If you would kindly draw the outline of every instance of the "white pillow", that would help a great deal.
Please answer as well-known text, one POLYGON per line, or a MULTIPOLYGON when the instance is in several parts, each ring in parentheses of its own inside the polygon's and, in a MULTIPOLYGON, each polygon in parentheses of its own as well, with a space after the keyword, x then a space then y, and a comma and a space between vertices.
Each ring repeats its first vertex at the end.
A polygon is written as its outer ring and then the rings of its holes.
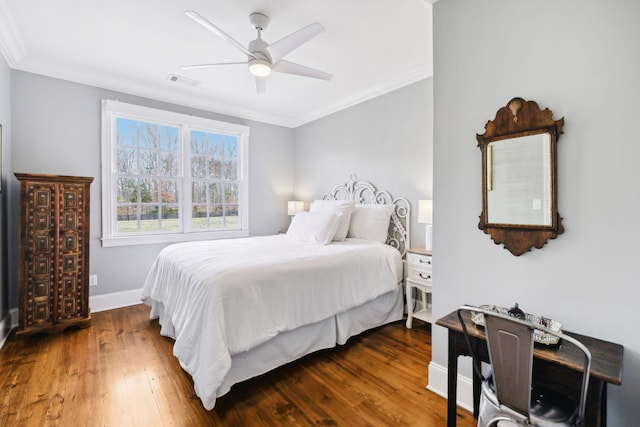
POLYGON ((295 215, 287 231, 287 237, 302 241, 324 244, 329 244, 333 238, 340 222, 340 215, 333 212, 313 212, 301 211, 295 215))
POLYGON ((347 236, 351 217, 355 204, 353 201, 339 200, 315 200, 311 202, 309 210, 311 212, 334 212, 342 214, 340 223, 337 232, 333 239, 335 241, 344 241, 347 236))
POLYGON ((394 205, 385 205, 364 204, 360 205, 356 205, 352 214, 348 235, 348 237, 363 239, 386 243, 390 220, 390 218, 395 207, 394 205))

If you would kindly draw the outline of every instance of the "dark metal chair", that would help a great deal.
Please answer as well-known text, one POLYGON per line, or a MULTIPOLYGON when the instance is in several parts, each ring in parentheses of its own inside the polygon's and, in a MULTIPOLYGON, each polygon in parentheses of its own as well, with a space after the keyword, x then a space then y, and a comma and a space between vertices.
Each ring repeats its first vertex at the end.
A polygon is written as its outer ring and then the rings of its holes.
POLYGON ((478 359, 474 356, 474 369, 482 381, 478 420, 478 427, 493 427, 513 424, 499 422, 507 421, 520 426, 583 426, 585 407, 591 361, 591 355, 588 349, 576 339, 562 333, 504 314, 466 305, 458 308, 458 314, 469 349, 473 357, 473 347, 470 342, 466 324, 463 320, 461 313, 466 311, 484 314, 486 338, 492 372, 485 378, 482 374, 478 359), (538 384, 532 385, 534 334, 535 329, 558 337, 564 342, 575 346, 583 353, 585 358, 581 389, 578 402, 566 396, 538 384))

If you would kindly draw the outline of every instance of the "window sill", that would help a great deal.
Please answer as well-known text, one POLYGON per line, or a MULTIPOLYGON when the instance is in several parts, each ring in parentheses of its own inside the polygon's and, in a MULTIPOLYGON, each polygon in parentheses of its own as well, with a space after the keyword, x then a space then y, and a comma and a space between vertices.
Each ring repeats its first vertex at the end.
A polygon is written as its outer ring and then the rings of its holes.
POLYGON ((129 246, 153 244, 173 243, 202 240, 214 240, 232 238, 249 237, 249 230, 227 230, 229 231, 206 232, 194 233, 172 234, 140 235, 134 236, 101 238, 102 247, 108 247, 129 246))

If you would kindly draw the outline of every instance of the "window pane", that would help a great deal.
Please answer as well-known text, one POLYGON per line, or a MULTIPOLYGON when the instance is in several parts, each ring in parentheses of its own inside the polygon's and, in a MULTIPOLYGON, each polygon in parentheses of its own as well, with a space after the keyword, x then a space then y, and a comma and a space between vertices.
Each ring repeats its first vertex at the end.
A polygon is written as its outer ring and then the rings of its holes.
POLYGON ((210 156, 208 160, 208 176, 214 179, 218 179, 222 178, 222 158, 217 156, 210 156))
POLYGON ((160 126, 160 150, 167 152, 177 152, 178 148, 178 128, 171 126, 160 126))
POLYGON ((173 152, 160 152, 160 161, 158 174, 162 176, 178 176, 178 163, 179 157, 177 151, 173 152))
POLYGON ((228 227, 236 227, 239 225, 238 214, 238 205, 233 204, 235 205, 226 205, 225 208, 225 226, 228 227))
POLYGON ((137 205, 125 204, 127 205, 118 205, 117 210, 117 214, 116 229, 118 233, 126 233, 137 232, 139 231, 138 224, 138 212, 137 205))
POLYGON ((208 200, 210 204, 217 204, 222 205, 223 201, 224 194, 223 185, 219 183, 214 183, 209 186, 209 200, 208 200))
POLYGON ((220 228, 224 227, 223 206, 218 204, 214 205, 211 205, 209 209, 209 228, 220 228))
POLYGON ((137 199, 137 192, 136 179, 127 177, 122 177, 117 179, 117 196, 116 194, 118 204, 135 202, 137 199))
POLYGON ((174 204, 167 205, 162 205, 162 212, 161 219, 162 217, 161 228, 162 231, 172 231, 180 229, 179 218, 178 211, 179 213, 179 206, 174 204))
POLYGON ((197 229, 201 230, 207 228, 208 220, 207 215, 206 204, 199 205, 193 204, 192 214, 191 229, 197 229))
POLYGON ((116 146, 122 146, 137 147, 137 121, 123 118, 116 118, 116 146))
POLYGON ((118 146, 116 149, 116 168, 118 173, 123 174, 132 174, 137 173, 137 150, 127 147, 122 147, 118 146))
POLYGON ((160 145, 160 127, 156 124, 144 122, 140 122, 140 129, 139 144, 140 148, 155 149, 159 149, 160 145))
POLYGON ((238 202, 238 185, 234 183, 229 183, 231 184, 226 184, 225 189, 225 203, 228 204, 237 204, 238 202))
POLYGON ((155 179, 142 179, 140 187, 140 201, 143 203, 152 203, 157 204, 159 201, 159 181, 155 179))
POLYGON ((203 181, 192 181, 192 202, 195 206, 195 204, 206 204, 207 200, 206 193, 207 187, 207 183, 203 181))
POLYGON ((179 202, 179 184, 178 180, 161 180, 161 202, 164 204, 174 204, 179 202))
POLYGON ((209 150, 210 155, 209 162, 209 175, 211 178, 218 179, 222 178, 223 163, 224 159, 223 143, 222 136, 218 134, 209 134, 209 141, 210 139, 209 150))
POLYGON ((140 149, 138 157, 138 172, 142 175, 157 175, 157 152, 154 150, 144 150, 140 149))
POLYGON ((237 137, 233 136, 225 136, 224 141, 224 160, 225 158, 224 167, 224 178, 230 180, 237 180, 238 143, 237 137))
POLYGON ((193 177, 200 178, 206 176, 206 166, 207 158, 203 155, 191 156, 191 173, 193 177))
POLYGON ((191 153, 192 155, 201 154, 205 154, 207 151, 207 136, 205 132, 197 131, 190 131, 190 141, 191 153))

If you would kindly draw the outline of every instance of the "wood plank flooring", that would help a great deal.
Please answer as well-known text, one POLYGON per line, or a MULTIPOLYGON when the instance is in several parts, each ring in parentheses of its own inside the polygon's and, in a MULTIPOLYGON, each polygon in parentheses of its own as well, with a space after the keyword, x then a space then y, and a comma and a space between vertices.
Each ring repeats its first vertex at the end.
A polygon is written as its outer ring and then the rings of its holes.
MULTIPOLYGON (((353 338, 345 345, 310 355, 257 378, 235 385, 228 394, 218 399, 213 411, 206 411, 195 394, 190 376, 183 371, 172 353, 173 341, 160 336, 158 322, 148 320, 149 308, 141 305, 92 314, 92 327, 85 329, 71 329, 55 336, 35 335, 25 339, 10 337, 0 352, 0 426, 353 426, 444 426, 446 422, 446 400, 425 389, 431 350, 431 335, 427 325, 416 320, 413 330, 407 330, 401 322, 385 326, 353 338)), ((458 427, 474 427, 475 421, 468 411, 458 409, 458 427)))

